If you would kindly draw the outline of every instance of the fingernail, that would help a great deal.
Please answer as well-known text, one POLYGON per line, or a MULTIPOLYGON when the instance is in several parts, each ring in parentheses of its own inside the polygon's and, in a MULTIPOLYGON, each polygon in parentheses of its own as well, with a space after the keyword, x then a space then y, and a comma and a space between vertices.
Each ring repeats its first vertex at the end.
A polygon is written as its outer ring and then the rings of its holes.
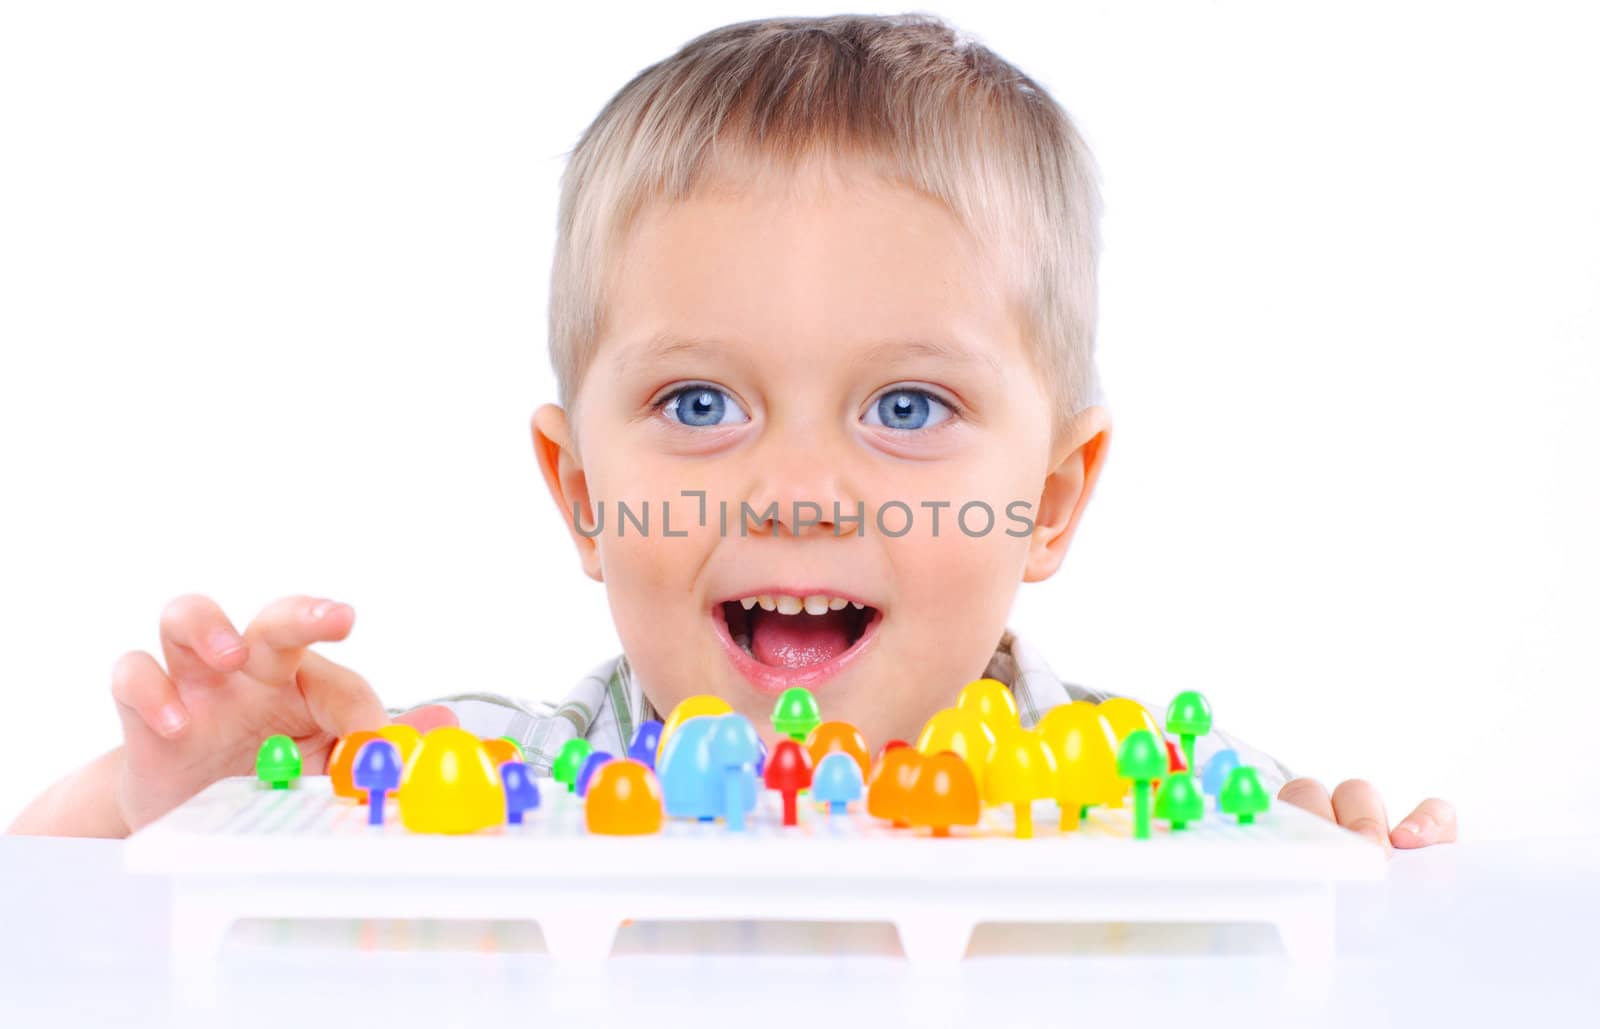
POLYGON ((210 642, 214 652, 219 657, 228 657, 243 648, 244 644, 242 639, 232 632, 225 630, 219 630, 210 637, 210 642))
POLYGON ((189 720, 186 714, 179 706, 170 704, 163 707, 158 714, 158 718, 162 731, 167 735, 174 735, 183 729, 189 720))
POLYGON ((1420 835, 1421 830, 1417 823, 1413 821, 1404 821, 1396 829, 1408 832, 1414 835, 1420 835))
POLYGON ((310 616, 313 620, 319 620, 326 616, 336 605, 332 600, 323 600, 316 603, 311 609, 310 616))

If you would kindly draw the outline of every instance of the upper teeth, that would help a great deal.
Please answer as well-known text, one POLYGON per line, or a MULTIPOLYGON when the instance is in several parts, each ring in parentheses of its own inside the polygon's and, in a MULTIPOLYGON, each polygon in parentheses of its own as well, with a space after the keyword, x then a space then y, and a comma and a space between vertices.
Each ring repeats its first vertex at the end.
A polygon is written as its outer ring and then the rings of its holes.
POLYGON ((809 614, 820 615, 832 610, 840 610, 848 604, 859 610, 865 607, 862 603, 835 596, 817 594, 802 596, 782 594, 773 595, 764 594, 740 598, 739 602, 746 611, 758 605, 765 611, 775 611, 787 615, 799 614, 802 610, 809 614))

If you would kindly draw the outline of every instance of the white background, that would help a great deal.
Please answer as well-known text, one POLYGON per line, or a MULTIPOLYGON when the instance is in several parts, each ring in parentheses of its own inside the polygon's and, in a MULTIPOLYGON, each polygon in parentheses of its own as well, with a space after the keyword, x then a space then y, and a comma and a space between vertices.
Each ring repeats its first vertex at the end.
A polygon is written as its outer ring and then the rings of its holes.
MULTIPOLYGON (((1069 679, 1163 703, 1178 688, 1204 689, 1225 726, 1327 783, 1362 775, 1382 787, 1395 819, 1430 792, 1456 801, 1466 837, 1593 833, 1600 559, 1597 466, 1600 318, 1600 68, 1594 19, 1563 7, 1227 4, 1011 4, 990 1, 930 5, 1041 81, 1072 113, 1101 163, 1107 207, 1101 347, 1115 430, 1108 468, 1061 576, 1022 590, 1012 619, 1069 679)), ((240 625, 277 594, 311 592, 353 603, 358 625, 330 654, 362 671, 392 703, 475 687, 551 698, 617 647, 601 587, 583 577, 531 457, 527 417, 554 393, 543 322, 558 181, 565 153, 608 97, 640 69, 717 24, 775 13, 835 13, 824 4, 434 4, 280 2, 0 5, 0 458, 0 825, 50 780, 117 741, 108 672, 122 650, 154 647, 161 606, 188 590, 214 594, 240 625)))

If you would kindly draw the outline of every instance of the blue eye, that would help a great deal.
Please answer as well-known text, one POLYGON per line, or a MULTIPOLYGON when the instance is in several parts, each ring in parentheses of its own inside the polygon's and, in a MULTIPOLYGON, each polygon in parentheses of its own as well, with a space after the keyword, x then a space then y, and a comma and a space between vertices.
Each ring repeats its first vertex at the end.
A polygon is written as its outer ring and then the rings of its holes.
POLYGON ((898 388, 882 394, 869 408, 866 415, 866 423, 900 430, 920 430, 944 421, 952 412, 949 406, 928 391, 918 389, 898 388))
POLYGON ((718 388, 704 385, 695 385, 682 388, 668 395, 661 406, 669 418, 687 427, 707 427, 745 422, 749 419, 726 392, 718 388))

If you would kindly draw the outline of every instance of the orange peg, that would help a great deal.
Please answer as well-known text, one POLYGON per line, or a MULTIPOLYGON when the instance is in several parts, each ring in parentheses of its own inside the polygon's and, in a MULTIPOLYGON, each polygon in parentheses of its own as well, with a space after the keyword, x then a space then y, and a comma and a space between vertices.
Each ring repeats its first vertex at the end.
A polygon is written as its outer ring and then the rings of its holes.
POLYGON ((910 800, 913 788, 927 759, 922 753, 908 746, 885 750, 867 788, 867 810, 873 816, 891 821, 896 827, 903 828, 910 825, 910 800))
POLYGON ((375 732, 359 730, 339 739, 330 753, 326 767, 334 795, 358 801, 363 804, 367 803, 366 791, 358 790, 353 783, 353 769, 357 754, 365 743, 381 737, 375 732))
POLYGON ((588 832, 607 835, 636 835, 661 832, 665 815, 663 797, 658 781, 649 767, 643 763, 632 759, 613 759, 602 764, 595 770, 588 784, 584 801, 585 821, 588 832))
POLYGON ((489 738, 482 741, 483 746, 495 768, 499 769, 505 762, 521 762, 523 757, 514 744, 508 740, 500 738, 489 738))
POLYGON ((950 751, 944 751, 927 759, 913 786, 909 802, 909 821, 915 826, 928 826, 936 837, 947 837, 952 825, 977 825, 981 807, 977 783, 970 766, 960 755, 950 751))
POLYGON ((864 782, 871 774, 871 759, 864 737, 853 724, 841 721, 828 721, 819 724, 811 733, 806 744, 814 766, 819 765, 826 755, 833 752, 843 752, 852 757, 861 770, 864 782))

